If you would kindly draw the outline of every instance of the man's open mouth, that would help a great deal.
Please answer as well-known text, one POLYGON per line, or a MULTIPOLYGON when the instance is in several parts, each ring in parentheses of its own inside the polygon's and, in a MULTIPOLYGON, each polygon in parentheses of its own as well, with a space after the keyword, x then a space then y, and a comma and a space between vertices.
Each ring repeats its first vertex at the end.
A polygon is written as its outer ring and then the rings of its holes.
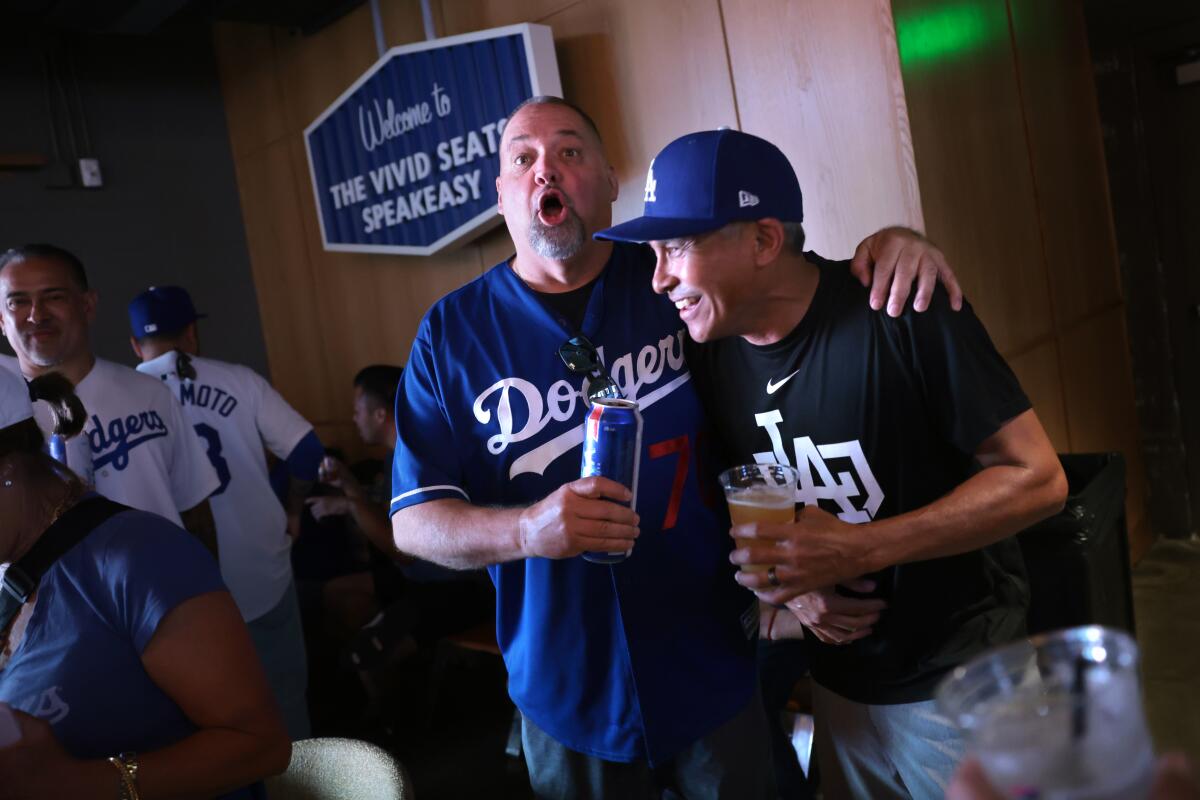
POLYGON ((538 204, 538 219, 547 226, 556 226, 565 221, 569 212, 565 197, 558 190, 548 190, 541 195, 538 204))

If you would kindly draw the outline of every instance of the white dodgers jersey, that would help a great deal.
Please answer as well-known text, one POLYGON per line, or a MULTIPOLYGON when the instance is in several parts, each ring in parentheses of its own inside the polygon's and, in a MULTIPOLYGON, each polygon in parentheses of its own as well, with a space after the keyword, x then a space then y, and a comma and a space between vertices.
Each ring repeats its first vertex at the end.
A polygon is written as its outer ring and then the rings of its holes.
POLYGON ((210 502, 216 524, 222 576, 247 622, 269 612, 280 600, 292 579, 286 513, 270 487, 264 447, 284 459, 313 428, 265 379, 247 367, 199 357, 190 358, 197 378, 182 380, 176 370, 178 355, 174 350, 136 367, 141 372, 161 379, 181 404, 186 421, 192 426, 220 480, 210 502))

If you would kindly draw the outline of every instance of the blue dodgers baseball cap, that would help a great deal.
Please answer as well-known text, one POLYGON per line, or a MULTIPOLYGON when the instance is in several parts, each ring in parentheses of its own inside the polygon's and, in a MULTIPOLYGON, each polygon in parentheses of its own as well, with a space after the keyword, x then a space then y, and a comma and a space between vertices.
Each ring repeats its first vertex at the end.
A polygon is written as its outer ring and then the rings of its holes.
POLYGON ((797 177, 788 159, 775 145, 757 136, 730 129, 690 133, 671 142, 651 162, 646 181, 643 216, 596 233, 595 238, 639 243, 675 239, 699 234, 718 229, 731 222, 773 217, 785 222, 803 222, 802 196, 797 177))
POLYGON ((190 295, 184 288, 177 286, 152 286, 135 297, 128 306, 130 325, 134 337, 140 339, 146 336, 173 334, 183 329, 190 323, 205 316, 196 312, 190 295))

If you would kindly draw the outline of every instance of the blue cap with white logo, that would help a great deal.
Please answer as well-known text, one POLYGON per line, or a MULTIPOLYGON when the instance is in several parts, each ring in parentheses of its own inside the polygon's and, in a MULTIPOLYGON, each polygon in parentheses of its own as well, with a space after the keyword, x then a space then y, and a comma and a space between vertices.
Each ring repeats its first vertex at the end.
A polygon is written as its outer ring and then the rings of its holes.
POLYGON ((718 229, 732 222, 774 218, 784 222, 803 222, 802 195, 796 175, 786 156, 774 145, 756 136, 730 129, 690 133, 671 142, 651 162, 645 189, 643 216, 596 233, 595 238, 631 242, 663 241, 697 235, 718 229))
POLYGON ((197 313, 189 294, 184 288, 177 286, 154 286, 142 292, 131 301, 128 308, 131 330, 135 338, 140 339, 147 336, 169 335, 179 332, 192 322, 205 316, 197 313))

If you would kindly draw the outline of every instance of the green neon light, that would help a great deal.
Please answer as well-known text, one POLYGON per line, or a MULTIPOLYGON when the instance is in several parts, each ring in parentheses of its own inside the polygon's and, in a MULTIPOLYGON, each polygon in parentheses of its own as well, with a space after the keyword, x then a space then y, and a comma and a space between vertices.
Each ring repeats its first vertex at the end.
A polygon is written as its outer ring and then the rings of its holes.
POLYGON ((906 69, 937 65, 977 53, 1008 37, 1008 21, 1002 0, 977 0, 924 8, 919 10, 896 15, 895 21, 901 65, 906 69))

